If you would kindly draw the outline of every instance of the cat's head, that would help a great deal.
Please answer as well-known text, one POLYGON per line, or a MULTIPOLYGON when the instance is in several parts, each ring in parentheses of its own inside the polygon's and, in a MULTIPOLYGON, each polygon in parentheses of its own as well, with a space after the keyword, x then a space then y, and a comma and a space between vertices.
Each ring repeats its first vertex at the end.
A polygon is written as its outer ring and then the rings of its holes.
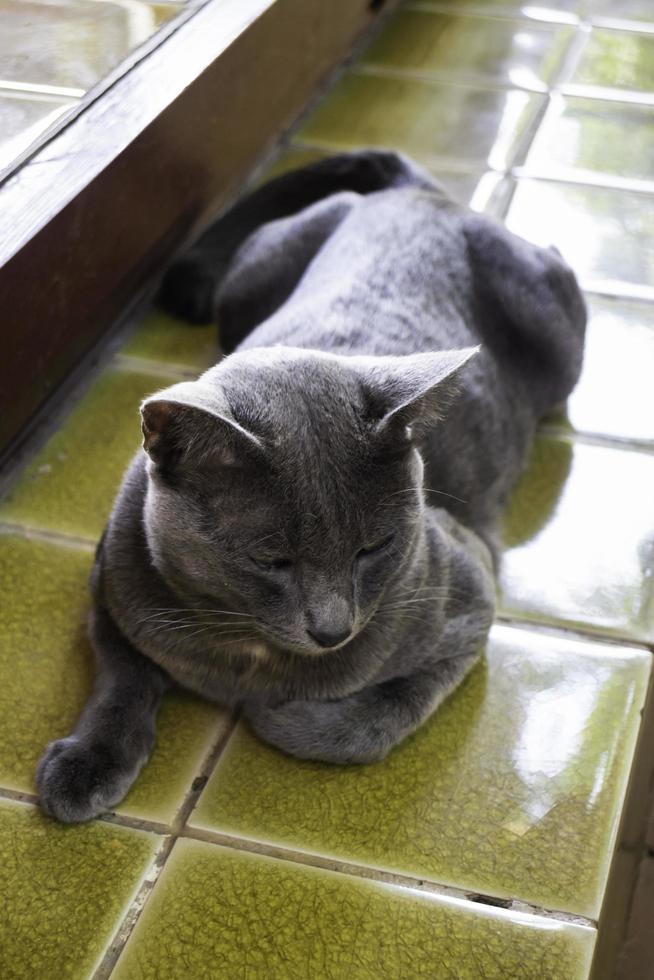
POLYGON ((391 582, 399 579, 414 556, 422 526, 422 462, 416 443, 418 431, 439 417, 455 389, 455 377, 475 348, 396 357, 349 357, 285 347, 246 350, 232 355, 194 382, 181 382, 147 399, 142 406, 144 448, 149 457, 145 527, 155 566, 174 589, 206 606, 249 615, 258 636, 279 648, 308 655, 325 653, 350 641, 371 617, 391 582))

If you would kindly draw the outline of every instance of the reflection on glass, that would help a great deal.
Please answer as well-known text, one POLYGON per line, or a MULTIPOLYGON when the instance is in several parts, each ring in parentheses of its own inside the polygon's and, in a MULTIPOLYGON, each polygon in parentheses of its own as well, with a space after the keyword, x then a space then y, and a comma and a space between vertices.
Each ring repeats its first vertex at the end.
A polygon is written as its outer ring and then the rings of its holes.
POLYGON ((0 175, 22 153, 74 104, 71 100, 65 101, 44 96, 39 97, 23 95, 16 93, 0 93, 0 175))

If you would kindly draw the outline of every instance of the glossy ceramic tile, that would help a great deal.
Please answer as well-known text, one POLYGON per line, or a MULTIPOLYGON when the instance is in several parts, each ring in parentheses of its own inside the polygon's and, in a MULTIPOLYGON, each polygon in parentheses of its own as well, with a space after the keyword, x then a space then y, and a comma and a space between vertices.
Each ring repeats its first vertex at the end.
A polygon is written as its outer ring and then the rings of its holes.
POLYGON ((590 928, 480 906, 226 849, 200 842, 179 840, 112 976, 118 980, 186 980, 190 977, 246 977, 250 980, 303 980, 307 978, 346 978, 369 980, 378 977, 417 978, 435 977, 462 980, 548 977, 575 980, 586 978, 595 934, 590 928))
POLYGON ((603 175, 633 180, 650 180, 654 189, 654 121, 652 107, 593 99, 565 98, 554 96, 526 158, 526 169, 535 173, 564 179, 575 178, 579 179, 596 178, 603 175))
POLYGON ((505 541, 510 550, 504 556, 501 569, 501 605, 505 612, 542 621, 553 621, 648 641, 654 640, 654 523, 651 516, 654 497, 654 455, 569 442, 542 436, 536 442, 531 464, 511 502, 507 513, 505 541))
POLYGON ((128 342, 121 350, 122 355, 160 362, 164 365, 188 370, 191 375, 195 375, 215 364, 219 357, 218 336, 218 329, 215 325, 203 326, 192 325, 175 319, 157 310, 153 310, 144 319, 128 342))
MULTIPOLYGON (((88 552, 0 534, 0 592, 3 597, 0 619, 0 787, 35 793, 34 771, 46 743, 69 733, 90 690, 93 674, 92 655, 86 636, 86 617, 89 604, 87 583, 92 557, 88 552)), ((158 717, 156 750, 120 810, 135 816, 166 822, 171 820, 187 793, 207 751, 222 731, 223 717, 216 708, 185 694, 168 695, 158 717)))
POLYGON ((642 93, 654 95, 654 34, 641 33, 630 31, 612 31, 596 27, 591 34, 569 83, 579 89, 611 90, 626 95, 635 93, 637 98, 642 93))
MULTIPOLYGON (((652 382, 652 366, 654 362, 654 305, 589 296, 589 319, 582 376, 567 405, 568 424, 580 432, 654 444, 654 386, 652 382)), ((559 415, 552 417, 557 422, 562 421, 559 415)))
POLYGON ((47 980, 66 977, 72 980, 86 980, 92 973, 110 942, 155 853, 158 839, 153 835, 101 823, 77 827, 65 827, 42 816, 36 808, 0 800, 0 893, 2 897, 2 941, 0 945, 0 975, 7 980, 47 980))
POLYGON ((103 530, 124 471, 141 440, 139 406, 144 396, 178 380, 163 371, 159 374, 127 370, 108 370, 100 377, 0 503, 0 520, 96 539, 103 530))
POLYGON ((437 77, 449 81, 457 80, 478 84, 490 81, 543 91, 554 77, 573 34, 571 27, 519 20, 466 16, 453 13, 437 13, 424 7, 407 5, 399 10, 375 42, 364 53, 359 64, 379 69, 437 77))
POLYGON ((0 89, 0 174, 11 165, 13 161, 26 151, 52 126, 70 109, 77 104, 74 99, 32 95, 11 92, 0 89))
POLYGON ((650 666, 650 654, 495 626, 486 659, 425 726, 380 764, 347 768, 296 761, 263 744, 240 724, 191 818, 194 825, 430 879, 482 893, 517 898, 543 906, 594 916, 600 901, 650 666))
POLYGON ((310 144, 337 149, 350 149, 365 146, 388 146, 405 151, 431 167, 448 160, 463 161, 483 168, 487 165, 499 170, 521 160, 522 153, 543 103, 543 96, 516 90, 501 91, 407 79, 350 73, 345 75, 299 131, 299 139, 310 144))
POLYGON ((4 82, 51 86, 76 90, 80 95, 94 85, 178 12, 173 4, 156 5, 133 0, 92 0, 48 0, 44 2, 0 0, 0 21, 2 25, 2 37, 0 41, 0 85, 4 82))
POLYGON ((519 180, 505 221, 511 230, 540 245, 556 244, 587 288, 602 292, 634 295, 654 299, 654 196, 633 191, 525 179, 519 180))

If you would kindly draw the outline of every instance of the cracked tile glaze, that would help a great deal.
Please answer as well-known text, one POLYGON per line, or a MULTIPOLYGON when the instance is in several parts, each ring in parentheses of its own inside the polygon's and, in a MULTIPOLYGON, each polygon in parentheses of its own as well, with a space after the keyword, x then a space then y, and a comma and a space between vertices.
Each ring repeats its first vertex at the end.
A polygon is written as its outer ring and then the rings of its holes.
MULTIPOLYGON (((0 533, 0 592, 3 598, 0 623, 0 787, 35 793, 34 771, 47 742, 68 735, 89 692, 93 675, 92 655, 86 635, 86 615, 89 604, 87 581, 92 558, 88 553, 0 533)), ((181 692, 167 696, 158 718, 156 749, 125 801, 116 809, 125 814, 169 823, 190 788, 205 755, 222 730, 226 717, 215 707, 181 692)))
POLYGON ((628 648, 610 647, 504 627, 493 627, 487 658, 425 725, 379 765, 339 767, 297 761, 261 743, 241 724, 231 739, 192 817, 192 826, 220 831, 473 890, 590 916, 599 910, 650 668, 649 653, 628 648))
POLYGON ((0 945, 0 974, 4 980, 47 980, 66 977, 72 980, 86 980, 92 973, 112 938, 152 859, 160 839, 154 835, 99 822, 81 827, 65 827, 43 816, 36 808, 0 799, 0 893, 2 897, 2 941, 0 945))
POLYGON ((91 4, 77 0, 22 0, 18 3, 7 0, 0 0, 0 19, 3 29, 0 45, 0 87, 3 82, 64 87, 78 90, 76 94, 82 95, 171 18, 177 15, 179 9, 173 4, 153 4, 132 0, 128 4, 106 0, 96 0, 91 4))
POLYGON ((117 980, 186 980, 190 977, 217 978, 242 976, 252 980, 303 980, 328 977, 367 980, 384 977, 464 980, 551 977, 579 980, 587 976, 594 938, 594 929, 535 916, 527 916, 360 879, 189 840, 179 840, 112 975, 117 980))
POLYGON ((553 414, 548 421, 569 427, 580 432, 654 445, 654 387, 652 383, 652 366, 654 362, 654 308, 651 304, 588 296, 589 318, 582 374, 579 383, 568 400, 566 414, 553 414))
POLYGON ((518 181, 506 219, 508 229, 542 246, 556 245, 586 288, 600 292, 623 294, 654 300, 654 199, 651 195, 628 190, 560 183, 552 181, 523 179, 518 181))
POLYGON ((534 173, 564 179, 576 178, 581 180, 605 177, 653 182, 652 162, 654 158, 654 127, 652 106, 594 99, 553 96, 542 123, 533 141, 525 162, 526 169, 534 173))
POLYGON ((487 166, 501 170, 522 160, 522 152, 543 102, 543 96, 516 90, 502 91, 398 78, 349 73, 344 76, 297 133, 299 139, 318 146, 344 150, 365 146, 387 146, 404 151, 431 168, 449 160, 465 161, 483 168, 487 166))
POLYGON ((557 70, 567 46, 573 35, 573 28, 532 21, 443 13, 418 6, 407 5, 400 8, 377 39, 363 54, 359 63, 368 67, 440 77, 447 81, 457 80, 477 84, 492 81, 543 92, 557 70))
POLYGON ((36 528, 95 539, 100 536, 110 513, 114 498, 126 467, 141 442, 139 404, 145 396, 178 380, 163 369, 160 374, 108 368, 98 379, 30 464, 0 504, 0 520, 36 528))
POLYGON ((654 641, 654 530, 651 516, 654 497, 654 455, 582 444, 543 436, 535 442, 530 465, 510 503, 505 520, 505 541, 508 551, 504 554, 500 571, 501 609, 507 613, 538 620, 586 627, 641 641, 654 641))

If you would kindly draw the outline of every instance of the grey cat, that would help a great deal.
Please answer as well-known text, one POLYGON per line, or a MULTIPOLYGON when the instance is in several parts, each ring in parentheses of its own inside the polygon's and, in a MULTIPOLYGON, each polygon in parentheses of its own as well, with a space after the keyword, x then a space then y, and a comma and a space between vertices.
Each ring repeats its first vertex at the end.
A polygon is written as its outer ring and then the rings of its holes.
POLYGON ((500 513, 524 465, 538 418, 567 397, 580 372, 586 315, 575 277, 556 251, 537 248, 454 202, 415 163, 388 151, 337 156, 280 177, 238 205, 167 275, 163 294, 168 306, 195 319, 216 317, 230 355, 194 382, 182 382, 146 399, 142 407, 144 446, 129 468, 98 551, 92 579, 94 603, 90 629, 99 669, 95 690, 71 736, 51 743, 38 766, 38 783, 43 809, 63 821, 87 820, 120 802, 153 748, 157 707, 164 690, 173 682, 227 706, 238 705, 259 736, 293 756, 339 763, 369 763, 382 758, 427 718, 466 675, 481 654, 494 614, 494 566, 500 513))

